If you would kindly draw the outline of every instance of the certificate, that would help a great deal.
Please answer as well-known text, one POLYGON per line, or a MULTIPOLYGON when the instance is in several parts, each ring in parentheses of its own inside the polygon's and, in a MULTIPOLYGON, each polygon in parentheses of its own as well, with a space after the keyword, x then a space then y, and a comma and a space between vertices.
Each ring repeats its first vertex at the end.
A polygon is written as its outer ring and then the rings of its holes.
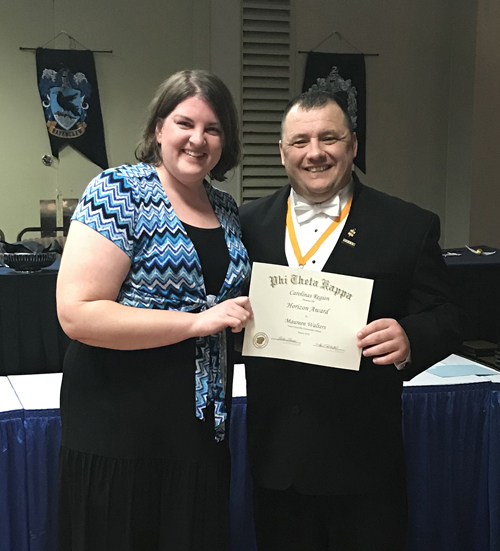
POLYGON ((262 263, 253 263, 249 297, 255 318, 246 325, 242 355, 283 359, 351 370, 359 370, 362 351, 357 345, 357 332, 366 325, 374 280, 262 263))

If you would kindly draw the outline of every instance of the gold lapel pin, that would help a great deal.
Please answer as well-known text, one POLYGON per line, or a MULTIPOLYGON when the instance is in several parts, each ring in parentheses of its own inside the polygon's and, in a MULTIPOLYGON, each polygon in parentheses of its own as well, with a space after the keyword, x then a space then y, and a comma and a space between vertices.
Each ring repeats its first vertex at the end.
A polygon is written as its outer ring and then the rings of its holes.
POLYGON ((354 229, 350 229, 348 233, 348 236, 352 238, 356 233, 356 228, 352 228, 354 229))
POLYGON ((356 245, 356 243, 352 241, 345 238, 344 239, 343 237, 342 242, 352 247, 355 247, 356 245))

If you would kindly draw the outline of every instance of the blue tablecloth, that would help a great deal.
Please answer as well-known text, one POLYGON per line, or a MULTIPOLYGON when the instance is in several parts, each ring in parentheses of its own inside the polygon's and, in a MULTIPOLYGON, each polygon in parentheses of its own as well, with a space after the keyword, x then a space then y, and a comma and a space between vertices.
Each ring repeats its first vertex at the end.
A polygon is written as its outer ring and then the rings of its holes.
POLYGON ((30 551, 52 551, 57 549, 57 491, 58 459, 61 436, 61 426, 59 410, 26 410, 24 421, 26 449, 27 502, 28 506, 29 544, 30 551))
MULTIPOLYGON (((404 428, 407 455, 410 525, 407 551, 500 551, 500 383, 481 383, 442 386, 406 387, 403 396, 404 428)), ((28 410, 0 413, 0 551, 56 551, 56 498, 57 458, 60 439, 60 420, 58 410, 28 410)), ((247 469, 245 428, 246 398, 234 398, 230 445, 233 457, 232 512, 231 524, 233 551, 256 551, 253 529, 250 476, 247 469)))
POLYGON ((57 547, 57 480, 58 458, 61 433, 59 410, 50 409, 46 410, 23 410, 0 413, 0 551, 55 551, 57 547))
POLYGON ((474 384, 418 387, 407 387, 403 394, 403 421, 408 479, 409 519, 409 551, 500 551, 500 383, 483 382, 474 384))
POLYGON ((29 527, 28 522, 26 462, 26 448, 23 410, 0 413, 0 551, 29 551, 29 527))

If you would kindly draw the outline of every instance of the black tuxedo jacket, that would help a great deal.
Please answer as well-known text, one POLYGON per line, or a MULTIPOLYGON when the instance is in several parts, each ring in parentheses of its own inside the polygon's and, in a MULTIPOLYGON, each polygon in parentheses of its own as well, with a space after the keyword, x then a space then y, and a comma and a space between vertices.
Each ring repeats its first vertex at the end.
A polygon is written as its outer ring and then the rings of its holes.
MULTIPOLYGON (((378 366, 363 356, 359 372, 275 359, 245 357, 247 381, 247 423, 253 479, 264 488, 285 489, 291 485, 304 494, 346 494, 370 491, 391 483, 402 484, 404 479, 404 459, 401 418, 401 394, 403 381, 426 369, 454 351, 461 342, 461 331, 457 307, 453 304, 439 244, 439 219, 435 214, 361 184, 354 174, 355 183, 352 207, 341 236, 322 271, 374 279, 374 284, 368 322, 382 318, 395 318, 407 333, 411 346, 411 367, 399 372, 394 365, 378 366), (353 238, 347 235, 350 229, 355 231, 353 238)), ((274 194, 243 206, 240 210, 243 240, 252 261, 287 265, 285 253, 286 213, 290 186, 285 186, 274 194)))

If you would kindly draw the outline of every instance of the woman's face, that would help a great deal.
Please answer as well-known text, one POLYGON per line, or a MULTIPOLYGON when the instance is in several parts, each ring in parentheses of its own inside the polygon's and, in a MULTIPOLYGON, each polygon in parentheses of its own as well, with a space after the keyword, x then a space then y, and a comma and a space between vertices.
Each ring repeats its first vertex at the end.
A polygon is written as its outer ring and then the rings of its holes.
POLYGON ((223 141, 222 128, 218 119, 210 105, 201 98, 194 96, 186 99, 177 105, 175 109, 156 127, 156 138, 161 150, 162 164, 168 176, 185 185, 200 184, 205 176, 215 167, 221 157, 223 141))

